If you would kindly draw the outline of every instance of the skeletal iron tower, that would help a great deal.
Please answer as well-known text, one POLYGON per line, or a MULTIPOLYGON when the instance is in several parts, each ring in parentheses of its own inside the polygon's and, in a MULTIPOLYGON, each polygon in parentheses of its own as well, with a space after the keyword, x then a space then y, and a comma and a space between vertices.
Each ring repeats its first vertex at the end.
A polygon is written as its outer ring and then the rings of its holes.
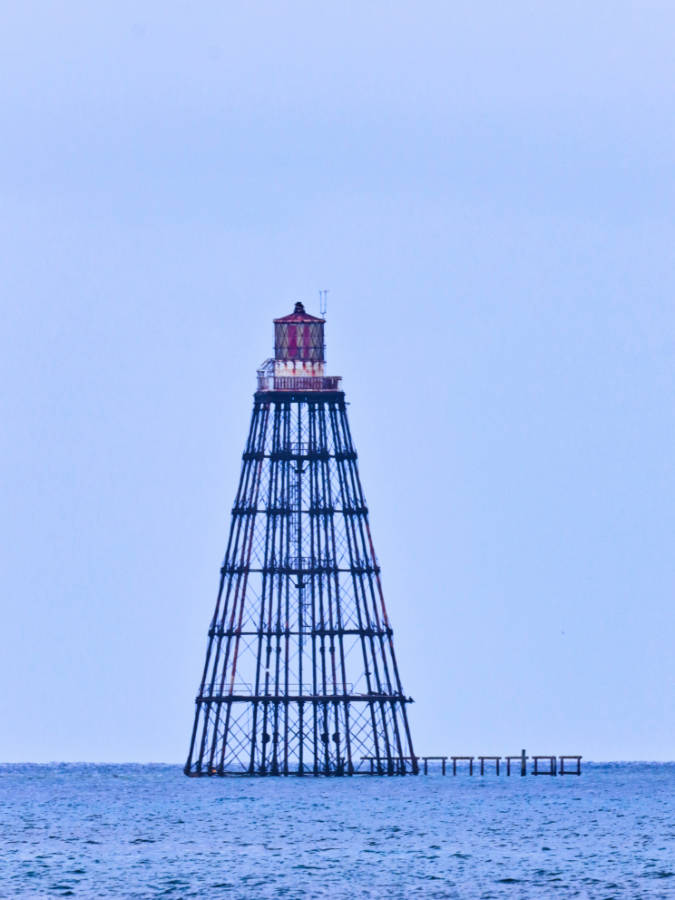
POLYGON ((406 711, 408 699, 402 690, 357 463, 339 377, 324 375, 324 319, 310 316, 298 302, 292 314, 275 320, 275 356, 261 366, 214 614, 208 633, 208 645, 185 774, 190 775, 304 775, 401 774, 418 772, 406 711))

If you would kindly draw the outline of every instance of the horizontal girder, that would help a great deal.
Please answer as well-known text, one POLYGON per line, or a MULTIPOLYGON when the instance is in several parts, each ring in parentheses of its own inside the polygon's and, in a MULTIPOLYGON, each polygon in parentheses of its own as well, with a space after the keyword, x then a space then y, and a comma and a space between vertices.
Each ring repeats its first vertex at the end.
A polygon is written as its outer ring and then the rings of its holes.
POLYGON ((410 699, 403 694, 369 523, 342 391, 317 393, 259 392, 256 396, 220 579, 215 611, 208 632, 208 643, 186 772, 190 774, 304 774, 356 774, 365 760, 381 760, 374 770, 391 775, 417 770, 406 712, 410 699))

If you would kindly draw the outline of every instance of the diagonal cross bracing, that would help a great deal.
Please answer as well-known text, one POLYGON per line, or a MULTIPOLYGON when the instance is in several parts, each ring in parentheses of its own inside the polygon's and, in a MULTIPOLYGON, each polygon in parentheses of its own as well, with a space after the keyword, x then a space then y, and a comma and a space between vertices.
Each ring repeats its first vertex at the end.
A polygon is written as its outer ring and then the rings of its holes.
POLYGON ((210 631, 185 774, 300 775, 403 774, 417 771, 406 707, 410 701, 403 692, 386 607, 342 391, 290 391, 261 390, 256 395, 210 631))

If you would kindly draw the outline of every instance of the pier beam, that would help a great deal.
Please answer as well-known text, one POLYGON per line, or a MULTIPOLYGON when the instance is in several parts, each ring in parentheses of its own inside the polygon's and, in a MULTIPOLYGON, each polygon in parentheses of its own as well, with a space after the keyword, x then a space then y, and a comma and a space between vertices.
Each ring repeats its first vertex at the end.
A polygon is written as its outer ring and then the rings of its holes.
POLYGON ((556 756, 550 755, 537 755, 532 757, 534 762, 533 775, 546 775, 555 776, 557 773, 556 756), (548 761, 549 765, 549 769, 547 771, 540 768, 540 761, 548 761))
POLYGON ((559 775, 581 775, 581 762, 582 756, 578 755, 565 755, 559 757, 560 766, 559 769, 559 775), (572 769, 565 769, 565 761, 569 760, 575 760, 575 767, 572 769))

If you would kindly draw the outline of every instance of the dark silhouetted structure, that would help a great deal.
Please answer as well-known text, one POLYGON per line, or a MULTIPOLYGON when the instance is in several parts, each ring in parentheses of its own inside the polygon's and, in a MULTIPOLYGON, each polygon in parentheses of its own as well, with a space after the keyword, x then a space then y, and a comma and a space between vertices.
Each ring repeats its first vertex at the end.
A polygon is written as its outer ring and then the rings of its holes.
POLYGON ((324 319, 310 316, 298 302, 293 313, 275 321, 275 356, 258 371, 258 383, 214 615, 208 632, 208 645, 185 774, 192 775, 330 775, 418 773, 405 706, 412 701, 403 694, 370 528, 339 377, 324 375, 324 319))

